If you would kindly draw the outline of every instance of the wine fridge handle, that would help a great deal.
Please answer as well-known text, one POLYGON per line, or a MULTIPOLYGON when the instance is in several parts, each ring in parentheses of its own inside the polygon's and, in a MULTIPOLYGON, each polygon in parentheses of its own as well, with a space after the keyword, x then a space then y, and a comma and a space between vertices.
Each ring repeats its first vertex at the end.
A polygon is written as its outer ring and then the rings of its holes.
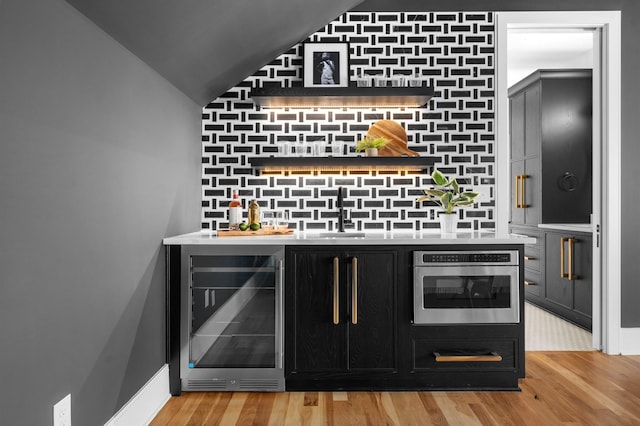
POLYGON ((339 258, 334 256, 333 263, 333 271, 334 275, 333 290, 333 324, 338 326, 339 322, 339 258))
POLYGON ((353 257, 352 262, 352 284, 351 282, 352 290, 352 324, 357 326, 358 320, 358 261, 357 257, 353 257))
POLYGON ((278 286, 278 290, 279 306, 277 314, 279 321, 278 321, 279 347, 279 368, 282 369, 284 368, 284 299, 284 261, 281 257, 278 260, 278 265, 277 269, 278 273, 278 277, 276 279, 276 283, 278 286))

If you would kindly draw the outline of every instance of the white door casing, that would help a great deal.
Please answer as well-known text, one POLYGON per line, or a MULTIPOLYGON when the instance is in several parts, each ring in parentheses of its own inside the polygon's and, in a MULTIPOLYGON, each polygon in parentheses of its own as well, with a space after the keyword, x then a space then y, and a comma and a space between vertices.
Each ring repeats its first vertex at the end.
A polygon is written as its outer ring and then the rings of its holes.
MULTIPOLYGON (((594 215, 592 223, 598 232, 594 235, 594 346, 611 355, 637 351, 621 340, 621 266, 620 262, 621 246, 620 208, 621 196, 621 113, 621 22, 620 11, 590 11, 528 12, 496 12, 496 126, 497 130, 496 149, 496 194, 509 193, 509 158, 507 75, 507 35, 510 28, 550 28, 557 29, 582 28, 594 31, 594 112, 594 215), (596 174, 601 174, 597 182, 596 174)), ((508 232, 509 208, 509 197, 497 197, 495 215, 497 232, 508 232)), ((630 335, 629 330, 625 330, 625 336, 630 335)))

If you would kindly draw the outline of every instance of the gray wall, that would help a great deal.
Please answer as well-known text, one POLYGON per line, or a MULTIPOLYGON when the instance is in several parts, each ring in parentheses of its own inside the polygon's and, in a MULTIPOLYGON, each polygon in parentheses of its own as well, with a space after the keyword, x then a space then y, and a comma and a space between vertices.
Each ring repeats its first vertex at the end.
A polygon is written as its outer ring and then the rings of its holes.
POLYGON ((102 425, 165 364, 164 271, 163 236, 198 230, 200 209, 200 108, 63 0, 3 0, 0 4, 0 310, 0 425, 51 425, 53 404, 70 392, 72 396, 73 425, 102 425))
POLYGON ((640 133, 640 122, 637 118, 638 114, 638 99, 640 99, 640 81, 636 73, 640 66, 640 51, 636 42, 640 39, 640 3, 636 0, 609 0, 605 2, 597 0, 541 0, 534 2, 527 0, 450 0, 445 2, 437 0, 367 0, 352 10, 373 11, 397 11, 480 10, 484 11, 557 10, 621 10, 622 32, 622 176, 622 264, 621 324, 623 328, 640 327, 640 311, 637 307, 640 302, 640 286, 637 281, 640 276, 640 264, 637 260, 637 254, 640 250, 640 193, 637 189, 638 177, 640 173, 640 144, 638 140, 640 133))

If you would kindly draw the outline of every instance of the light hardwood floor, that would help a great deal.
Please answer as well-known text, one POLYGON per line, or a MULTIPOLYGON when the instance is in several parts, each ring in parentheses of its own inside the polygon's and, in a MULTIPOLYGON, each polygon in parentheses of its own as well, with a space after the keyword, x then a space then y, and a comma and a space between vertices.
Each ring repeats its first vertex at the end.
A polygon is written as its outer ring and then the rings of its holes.
POLYGON ((608 356, 598 352, 581 351, 577 352, 526 352, 526 378, 520 382, 521 392, 327 392, 239 393, 192 392, 171 398, 152 422, 151 426, 168 425, 426 425, 635 425, 640 424, 640 356, 608 356))

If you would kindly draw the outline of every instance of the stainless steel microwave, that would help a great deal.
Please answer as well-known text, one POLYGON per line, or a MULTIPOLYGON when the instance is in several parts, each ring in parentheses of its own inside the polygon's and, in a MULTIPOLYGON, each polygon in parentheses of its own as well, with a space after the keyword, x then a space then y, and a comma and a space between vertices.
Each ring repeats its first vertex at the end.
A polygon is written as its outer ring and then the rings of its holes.
POLYGON ((519 323, 520 316, 518 250, 485 250, 481 251, 414 251, 414 324, 466 324, 501 323, 519 323))

